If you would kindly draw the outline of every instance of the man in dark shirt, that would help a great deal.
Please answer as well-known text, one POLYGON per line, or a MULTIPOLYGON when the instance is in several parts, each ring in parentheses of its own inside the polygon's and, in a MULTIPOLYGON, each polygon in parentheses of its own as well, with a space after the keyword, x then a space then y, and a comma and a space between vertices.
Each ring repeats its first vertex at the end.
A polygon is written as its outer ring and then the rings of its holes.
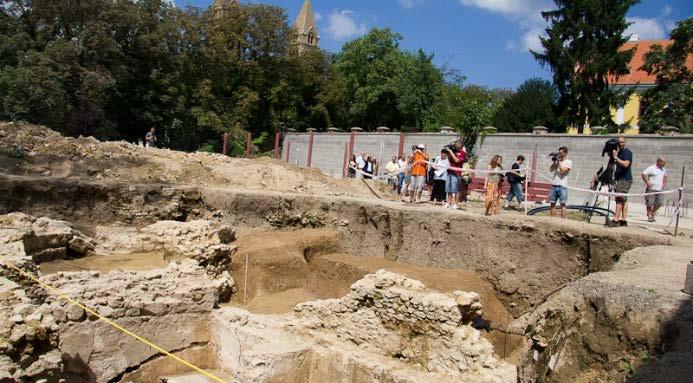
POLYGON ((525 198, 524 194, 522 190, 522 181, 524 180, 524 176, 520 172, 521 166, 525 160, 525 156, 519 155, 516 160, 511 167, 511 171, 506 174, 507 180, 510 186, 510 189, 507 195, 505 206, 506 209, 509 208, 509 203, 513 201, 514 198, 517 198, 518 203, 520 207, 525 198))
MULTIPOLYGON (((633 160, 633 153, 626 146, 625 136, 619 136, 617 139, 619 145, 618 149, 613 151, 612 155, 616 164, 615 177, 615 186, 614 191, 617 193, 629 193, 633 181, 631 168, 633 160)), ((616 203, 616 210, 614 219, 611 223, 611 226, 627 226, 627 197, 623 196, 615 197, 616 203)))

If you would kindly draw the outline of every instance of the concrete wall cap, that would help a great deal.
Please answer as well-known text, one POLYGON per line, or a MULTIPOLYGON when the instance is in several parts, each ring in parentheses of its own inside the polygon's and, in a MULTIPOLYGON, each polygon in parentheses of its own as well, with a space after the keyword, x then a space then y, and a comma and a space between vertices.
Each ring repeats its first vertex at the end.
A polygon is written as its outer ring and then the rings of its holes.
POLYGON ((545 134, 549 132, 549 130, 547 127, 543 126, 536 126, 534 127, 533 128, 533 133, 536 134, 545 134))

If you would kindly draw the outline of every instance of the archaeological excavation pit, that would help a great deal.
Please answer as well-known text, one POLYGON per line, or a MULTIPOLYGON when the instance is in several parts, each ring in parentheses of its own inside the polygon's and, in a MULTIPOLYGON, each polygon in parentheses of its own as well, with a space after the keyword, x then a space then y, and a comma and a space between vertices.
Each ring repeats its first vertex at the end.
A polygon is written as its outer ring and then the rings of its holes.
MULTIPOLYGON (((668 382, 686 381, 690 375, 692 318, 691 297, 681 292, 686 265, 692 257, 690 239, 669 237, 634 229, 605 230, 595 225, 519 216, 492 218, 378 199, 357 183, 328 180, 318 173, 269 161, 251 170, 258 185, 226 185, 188 181, 178 182, 147 179, 164 160, 145 157, 155 155, 180 164, 181 176, 222 169, 227 160, 200 154, 193 159, 162 151, 142 152, 119 144, 75 141, 74 145, 91 145, 97 155, 108 144, 110 161, 125 149, 135 178, 94 180, 81 176, 80 163, 71 165, 74 174, 48 178, 30 158, 0 173, 0 368, 0 382, 509 382, 567 382, 656 381, 665 375, 668 382), (274 179, 278 173, 302 180, 303 187, 274 179), (72 303, 32 279, 31 275, 70 298, 72 303), (149 344, 126 333, 121 328, 148 340, 149 344)), ((75 160, 69 152, 52 163, 75 160)), ((95 154, 89 166, 98 168, 100 159, 95 154)))

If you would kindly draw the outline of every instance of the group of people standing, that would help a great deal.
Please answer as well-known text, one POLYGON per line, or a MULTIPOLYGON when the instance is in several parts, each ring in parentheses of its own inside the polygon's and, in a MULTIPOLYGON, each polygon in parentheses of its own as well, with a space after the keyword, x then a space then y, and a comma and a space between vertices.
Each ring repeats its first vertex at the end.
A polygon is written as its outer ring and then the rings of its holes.
POLYGON ((410 155, 393 156, 386 166, 386 175, 391 174, 393 190, 402 196, 403 202, 416 203, 421 202, 421 196, 426 185, 431 186, 430 200, 435 204, 442 205, 447 208, 457 209, 460 202, 466 202, 467 196, 467 186, 471 180, 471 168, 467 161, 466 149, 461 141, 457 141, 442 148, 439 155, 432 159, 426 151, 426 147, 422 144, 412 146, 410 155))
MULTIPOLYGON (((616 147, 609 153, 610 161, 609 167, 613 167, 613 184, 607 185, 612 192, 619 193, 615 198, 616 207, 613 219, 609 222, 609 226, 614 227, 628 226, 627 218, 628 214, 628 196, 633 184, 633 173, 632 169, 634 157, 633 153, 626 145, 626 138, 618 135, 616 147)), ((640 174, 645 186, 645 202, 648 222, 654 222, 656 213, 664 204, 664 194, 656 194, 664 191, 668 178, 665 167, 666 161, 663 157, 659 157, 654 164, 648 167, 640 174)), ((551 165, 550 170, 553 174, 549 199, 551 206, 551 216, 557 216, 556 204, 560 203, 561 211, 561 218, 567 218, 568 183, 568 176, 574 163, 568 157, 568 148, 564 146, 559 149, 558 156, 551 165)), ((597 175, 593 181, 595 184, 597 175)))
MULTIPOLYGON (((386 166, 383 172, 394 192, 401 195, 404 202, 419 203, 425 186, 430 185, 430 202, 448 208, 457 209, 460 203, 467 202, 468 188, 472 181, 472 174, 476 165, 468 161, 466 149, 460 140, 442 148, 438 156, 431 159, 423 144, 412 146, 410 155, 393 156, 386 166)), ((525 158, 522 154, 518 156, 507 172, 503 167, 503 156, 493 155, 484 173, 484 192, 485 215, 495 215, 500 214, 503 182, 507 182, 509 187, 505 200, 505 209, 516 199, 520 207, 526 198, 522 188, 527 176, 524 166, 525 158)), ((614 179, 613 192, 625 194, 616 197, 616 213, 614 219, 610 222, 610 226, 627 226, 627 196, 633 184, 632 169, 633 154, 626 146, 625 137, 619 135, 617 148, 610 154, 614 167, 614 179)), ((562 146, 554 156, 549 169, 551 176, 551 187, 548 197, 551 217, 559 216, 559 210, 561 218, 567 218, 568 187, 568 178, 574 164, 568 156, 568 147, 562 146)), ((668 180, 665 168, 666 161, 662 158, 658 158, 655 164, 644 170, 641 176, 646 188, 645 193, 662 192, 668 180)), ((349 178, 355 178, 359 169, 363 178, 370 178, 377 173, 378 164, 375 156, 363 153, 357 157, 352 154, 349 164, 349 178)), ((665 202, 662 194, 646 195, 647 217, 653 223, 656 212, 665 202)))
POLYGON ((378 167, 379 165, 376 156, 372 154, 366 154, 365 152, 357 157, 355 154, 351 154, 347 170, 347 178, 357 178, 372 179, 378 172, 378 167), (361 172, 357 172, 358 169, 361 172))

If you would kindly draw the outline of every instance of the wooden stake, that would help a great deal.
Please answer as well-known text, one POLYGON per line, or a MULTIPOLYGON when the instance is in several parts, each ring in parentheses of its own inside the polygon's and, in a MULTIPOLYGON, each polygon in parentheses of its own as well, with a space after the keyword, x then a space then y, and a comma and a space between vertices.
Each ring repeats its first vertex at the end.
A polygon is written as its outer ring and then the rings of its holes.
POLYGON ((228 133, 224 133, 223 136, 223 144, 222 153, 223 155, 227 155, 228 141, 229 134, 228 133))
POLYGON ((529 194, 528 190, 529 178, 526 170, 525 173, 525 192, 524 205, 525 215, 528 215, 528 206, 529 194))
POLYGON ((247 295, 248 267, 248 254, 246 254, 245 259, 245 270, 244 283, 244 287, 243 306, 245 307, 247 303, 247 295))
POLYGON ((678 198, 677 208, 675 211, 677 215, 676 220, 675 231, 674 236, 676 237, 678 233, 679 221, 681 214, 683 206, 682 205, 682 196, 685 177, 685 167, 684 165, 682 169, 681 182, 680 184, 681 188, 679 189, 678 198))

